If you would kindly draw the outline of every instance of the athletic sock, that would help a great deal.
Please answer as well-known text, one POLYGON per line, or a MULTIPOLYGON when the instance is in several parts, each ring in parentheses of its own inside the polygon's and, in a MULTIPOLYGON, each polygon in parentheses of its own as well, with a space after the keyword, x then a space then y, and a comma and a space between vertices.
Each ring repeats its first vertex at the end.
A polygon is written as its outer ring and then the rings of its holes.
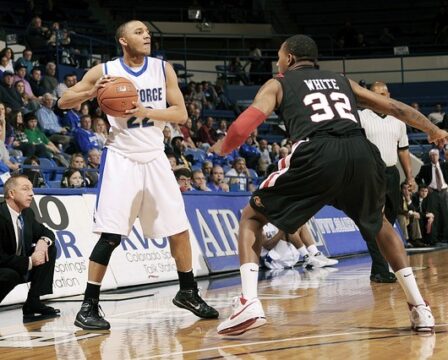
POLYGON ((84 301, 85 301, 88 299, 94 299, 98 300, 99 299, 101 283, 92 282, 88 281, 87 284, 85 292, 84 301))
POLYGON ((187 272, 183 272, 177 271, 178 275, 180 288, 182 290, 186 290, 193 289, 197 287, 194 278, 193 271, 191 270, 187 272))
POLYGON ((242 294, 245 299, 249 300, 257 297, 258 275, 259 269, 259 265, 255 263, 248 263, 241 265, 240 270, 242 286, 242 294))
POLYGON ((406 267, 395 272, 397 279, 404 291, 406 296, 407 302, 412 305, 417 305, 426 304, 420 292, 418 287, 411 267, 406 267))
POLYGON ((303 257, 307 255, 309 255, 309 254, 308 250, 307 250, 305 245, 302 245, 299 249, 298 247, 298 251, 301 257, 303 257))
POLYGON ((307 251, 308 249, 308 251, 312 256, 316 255, 319 251, 316 246, 316 245, 313 244, 313 245, 308 246, 307 251))

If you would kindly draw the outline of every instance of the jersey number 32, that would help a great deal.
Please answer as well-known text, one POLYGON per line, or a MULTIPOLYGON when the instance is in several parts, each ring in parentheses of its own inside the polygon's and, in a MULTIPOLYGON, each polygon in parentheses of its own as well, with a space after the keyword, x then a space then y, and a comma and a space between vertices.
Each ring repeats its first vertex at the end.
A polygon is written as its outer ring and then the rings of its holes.
POLYGON ((352 110, 350 102, 348 98, 345 94, 338 92, 333 92, 328 95, 318 92, 306 95, 303 100, 304 106, 311 106, 315 113, 311 117, 312 122, 318 122, 327 120, 331 120, 335 118, 335 110, 338 115, 338 118, 347 119, 357 122, 352 110))

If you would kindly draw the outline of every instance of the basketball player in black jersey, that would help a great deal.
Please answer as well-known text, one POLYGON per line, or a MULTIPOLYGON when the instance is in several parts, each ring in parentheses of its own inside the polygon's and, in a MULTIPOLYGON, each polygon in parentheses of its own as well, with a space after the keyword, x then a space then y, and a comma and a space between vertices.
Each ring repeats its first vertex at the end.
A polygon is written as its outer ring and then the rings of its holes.
POLYGON ((233 314, 218 326, 218 333, 237 335, 266 323, 264 312, 257 295, 258 262, 261 246, 261 233, 263 225, 268 221, 287 233, 293 233, 325 205, 331 205, 343 211, 354 220, 366 241, 376 241, 384 257, 391 265, 406 295, 410 311, 411 326, 413 330, 433 332, 434 320, 429 307, 421 296, 401 240, 383 214, 385 199, 385 166, 376 147, 366 139, 357 114, 357 104, 383 114, 389 114, 427 133, 430 142, 445 143, 448 133, 435 126, 419 112, 401 102, 375 94, 343 76, 335 73, 316 69, 317 47, 312 39, 303 35, 297 35, 285 40, 278 53, 279 76, 266 82, 257 93, 253 103, 231 126, 226 137, 213 146, 212 150, 222 155, 228 153, 243 142, 251 132, 275 110, 280 114, 292 139, 295 143, 289 156, 278 163, 279 170, 270 175, 253 194, 242 215, 239 232, 239 248, 242 284, 242 296, 234 299, 233 314))

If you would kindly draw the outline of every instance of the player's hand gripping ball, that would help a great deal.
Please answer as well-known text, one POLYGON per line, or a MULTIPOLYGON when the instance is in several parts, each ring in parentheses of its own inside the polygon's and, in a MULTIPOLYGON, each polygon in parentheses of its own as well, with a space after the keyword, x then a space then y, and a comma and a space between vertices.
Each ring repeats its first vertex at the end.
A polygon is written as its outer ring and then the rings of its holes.
POLYGON ((99 88, 97 92, 97 96, 98 104, 105 113, 111 116, 118 117, 128 117, 125 113, 126 111, 134 108, 133 102, 138 102, 138 93, 136 88, 131 81, 123 77, 115 77, 103 87, 99 88))

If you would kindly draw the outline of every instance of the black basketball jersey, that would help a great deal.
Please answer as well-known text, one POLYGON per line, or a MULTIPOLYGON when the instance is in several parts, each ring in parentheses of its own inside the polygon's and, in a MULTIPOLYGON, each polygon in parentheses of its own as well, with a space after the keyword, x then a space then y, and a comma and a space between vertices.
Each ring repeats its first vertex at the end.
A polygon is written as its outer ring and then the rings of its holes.
POLYGON ((310 66, 307 66, 285 72, 283 76, 276 78, 281 83, 283 91, 283 98, 278 110, 279 116, 283 119, 290 138, 295 141, 307 138, 318 132, 327 132, 335 135, 342 134, 354 129, 361 129, 355 97, 348 81, 345 77, 334 72, 318 70, 310 66))

